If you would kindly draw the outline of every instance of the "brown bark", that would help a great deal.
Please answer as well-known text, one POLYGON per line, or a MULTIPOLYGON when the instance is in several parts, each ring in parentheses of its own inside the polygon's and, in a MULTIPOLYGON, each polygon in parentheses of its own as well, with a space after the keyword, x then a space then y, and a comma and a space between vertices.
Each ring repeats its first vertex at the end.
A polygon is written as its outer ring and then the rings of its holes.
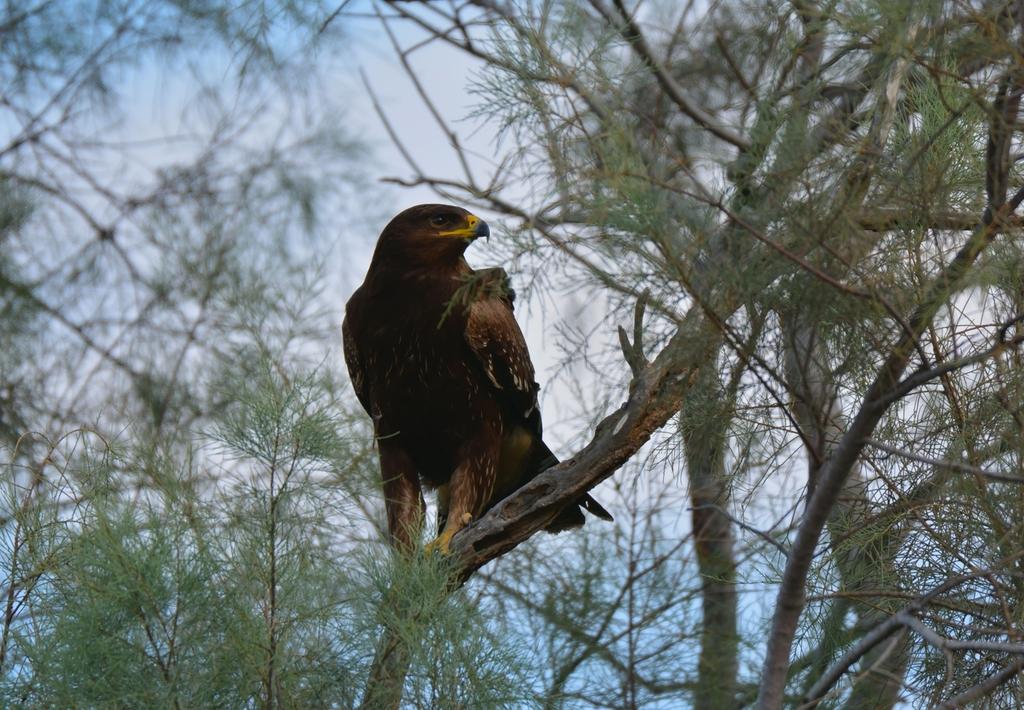
POLYGON ((692 506, 692 524, 695 550, 701 581, 701 644, 698 662, 698 677, 694 692, 694 707, 698 710, 714 710, 735 706, 739 665, 738 604, 732 522, 725 511, 730 501, 730 481, 725 467, 724 452, 731 411, 730 398, 725 396, 712 367, 702 369, 698 385, 687 399, 682 411, 684 446, 692 506))
POLYGON ((395 628, 389 625, 383 630, 367 681, 362 702, 359 706, 360 710, 396 710, 400 707, 405 679, 410 665, 410 657, 408 645, 395 628))

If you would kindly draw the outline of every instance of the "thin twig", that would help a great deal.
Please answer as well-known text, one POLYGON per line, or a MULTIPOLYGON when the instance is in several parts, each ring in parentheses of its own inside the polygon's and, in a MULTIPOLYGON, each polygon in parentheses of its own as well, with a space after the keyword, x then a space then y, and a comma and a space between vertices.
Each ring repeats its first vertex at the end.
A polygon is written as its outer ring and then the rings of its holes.
POLYGON ((992 471, 960 462, 932 458, 912 453, 901 448, 885 444, 874 439, 867 439, 866 443, 873 447, 894 455, 945 470, 957 471, 981 476, 1001 481, 1020 484, 1024 483, 1024 477, 1016 476, 992 471))
POLYGON ((686 98, 683 90, 661 63, 657 61, 644 36, 621 0, 613 0, 623 22, 622 34, 652 72, 666 94, 681 111, 695 121, 700 126, 721 139, 743 150, 749 149, 752 145, 749 139, 725 127, 718 125, 714 118, 686 98))

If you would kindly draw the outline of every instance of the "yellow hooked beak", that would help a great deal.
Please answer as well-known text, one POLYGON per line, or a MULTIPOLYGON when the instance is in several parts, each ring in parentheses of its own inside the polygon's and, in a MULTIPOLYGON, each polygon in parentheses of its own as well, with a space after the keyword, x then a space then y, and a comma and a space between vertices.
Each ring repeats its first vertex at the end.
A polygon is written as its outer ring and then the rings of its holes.
POLYGON ((465 226, 458 229, 439 232, 439 236, 446 237, 475 239, 481 237, 489 238, 490 234, 488 225, 482 220, 474 215, 470 214, 465 216, 465 226))

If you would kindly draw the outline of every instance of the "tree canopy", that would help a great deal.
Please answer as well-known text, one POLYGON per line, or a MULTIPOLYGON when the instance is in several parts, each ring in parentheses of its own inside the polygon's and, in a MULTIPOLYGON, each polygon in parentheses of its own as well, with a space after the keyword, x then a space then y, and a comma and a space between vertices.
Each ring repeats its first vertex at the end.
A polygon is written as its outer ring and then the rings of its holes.
POLYGON ((1020 705, 1024 444, 1024 267, 1019 103, 1024 75, 1024 10, 1018 2, 586 2, 330 3, 40 2, 0 11, 0 484, 0 691, 5 705, 349 707, 1002 707, 1020 705), (539 320, 561 366, 546 373, 541 406, 558 408, 563 460, 452 538, 449 558, 387 555, 372 433, 342 375, 338 261, 326 256, 342 222, 365 247, 411 185, 486 217, 496 235, 484 256, 510 273, 520 319, 539 320), (368 99, 405 164, 390 165, 387 188, 368 184, 368 145, 351 132, 329 80, 354 33, 392 51, 409 82, 403 112, 433 123, 448 142, 450 171, 395 119, 383 77, 364 73, 368 99), (536 535, 563 506, 599 484, 617 525, 554 537, 536 535), (422 59, 429 50, 467 65, 468 111, 432 100, 453 78, 422 59), (173 125, 133 134, 141 87, 178 109, 173 125), (473 132, 494 133, 493 155, 479 155, 473 132), (578 313, 543 306, 578 300, 578 313))

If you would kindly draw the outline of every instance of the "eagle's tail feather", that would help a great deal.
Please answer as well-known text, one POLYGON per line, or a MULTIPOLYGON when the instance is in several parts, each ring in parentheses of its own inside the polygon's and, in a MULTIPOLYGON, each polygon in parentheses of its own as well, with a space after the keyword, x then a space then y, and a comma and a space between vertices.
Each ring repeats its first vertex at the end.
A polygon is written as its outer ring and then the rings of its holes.
POLYGON ((570 504, 565 508, 561 510, 558 514, 544 529, 547 533, 557 533, 580 527, 585 524, 585 517, 580 507, 574 504, 570 504))
MULTIPOLYGON (((582 509, 605 521, 614 521, 612 515, 588 493, 562 510, 545 529, 548 533, 555 533, 584 525, 585 521, 582 509)), ((560 462, 550 451, 543 442, 539 442, 544 455, 537 469, 538 473, 560 462)))
POLYGON ((576 502, 593 515, 603 520, 611 522, 614 521, 613 516, 595 499, 589 493, 576 502))

